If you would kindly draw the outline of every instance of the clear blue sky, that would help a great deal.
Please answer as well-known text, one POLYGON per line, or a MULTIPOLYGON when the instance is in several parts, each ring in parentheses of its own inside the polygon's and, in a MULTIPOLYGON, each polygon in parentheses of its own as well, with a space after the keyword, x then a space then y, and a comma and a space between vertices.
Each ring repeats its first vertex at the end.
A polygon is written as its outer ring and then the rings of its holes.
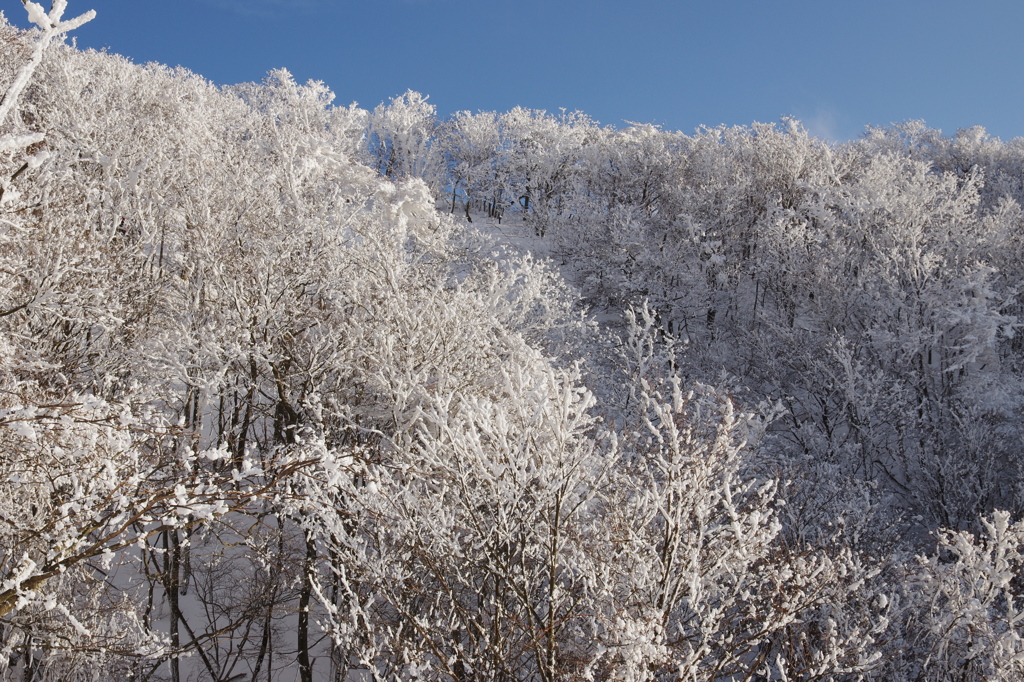
MULTIPOLYGON (((99 17, 76 33, 79 47, 106 47, 139 62, 153 61, 184 66, 221 84, 259 80, 271 68, 286 67, 301 81, 312 78, 326 82, 342 105, 355 101, 367 109, 410 88, 428 95, 443 116, 462 109, 505 111, 517 105, 554 111, 580 109, 605 124, 621 125, 623 120, 649 122, 690 133, 699 125, 746 124, 792 115, 804 121, 811 131, 837 140, 857 137, 865 126, 919 118, 951 135, 959 127, 981 125, 1004 140, 1024 135, 1024 2, 1013 0, 758 0, 327 0, 70 0, 69 15, 96 8, 99 17)), ((15 24, 26 24, 19 0, 0 0, 0 7, 15 24)))

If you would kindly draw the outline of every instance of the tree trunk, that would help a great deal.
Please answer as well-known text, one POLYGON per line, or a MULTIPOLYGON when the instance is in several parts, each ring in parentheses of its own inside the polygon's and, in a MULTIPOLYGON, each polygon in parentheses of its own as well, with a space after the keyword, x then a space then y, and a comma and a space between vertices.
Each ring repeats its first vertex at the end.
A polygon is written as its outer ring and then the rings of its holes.
POLYGON ((312 573, 315 567, 316 554, 314 542, 310 534, 305 532, 305 560, 303 564, 303 579, 300 592, 297 641, 299 669, 301 682, 313 682, 313 673, 309 650, 309 608, 312 592, 312 573))
POLYGON ((180 648, 178 588, 178 551, 177 532, 174 528, 163 531, 164 567, 164 589, 167 596, 170 613, 170 629, 171 643, 174 653, 170 659, 171 675, 172 682, 180 682, 180 673, 178 655, 180 648))

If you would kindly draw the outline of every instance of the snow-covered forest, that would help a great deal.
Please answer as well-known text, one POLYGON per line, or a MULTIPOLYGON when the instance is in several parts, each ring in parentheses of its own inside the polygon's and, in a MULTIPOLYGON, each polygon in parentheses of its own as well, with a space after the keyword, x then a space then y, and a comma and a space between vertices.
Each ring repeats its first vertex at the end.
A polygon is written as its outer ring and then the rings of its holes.
POLYGON ((642 124, 606 128, 584 114, 521 109, 438 117, 427 97, 411 91, 371 110, 334 106, 327 87, 275 70, 261 83, 219 87, 190 72, 72 48, 62 38, 93 15, 65 18, 65 0, 25 3, 34 31, 17 30, 0 17, 0 675, 5 681, 490 680, 1016 680, 1024 676, 1024 346, 1019 335, 1024 288, 1024 140, 1001 142, 975 127, 947 137, 916 122, 877 128, 843 145, 816 140, 795 120, 682 134, 642 124))

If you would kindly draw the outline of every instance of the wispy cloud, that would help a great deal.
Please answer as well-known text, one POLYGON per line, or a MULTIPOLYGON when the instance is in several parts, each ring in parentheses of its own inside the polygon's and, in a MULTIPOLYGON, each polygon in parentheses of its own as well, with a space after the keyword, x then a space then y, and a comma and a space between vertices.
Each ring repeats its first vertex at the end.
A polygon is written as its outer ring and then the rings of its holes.
POLYGON ((813 136, 828 141, 838 141, 838 126, 836 113, 830 109, 818 109, 811 117, 804 121, 807 130, 813 136))
POLYGON ((810 135, 819 139, 830 142, 843 142, 849 140, 850 136, 844 125, 840 114, 835 107, 827 105, 819 105, 810 110, 798 108, 794 114, 794 118, 798 119, 803 125, 810 135))

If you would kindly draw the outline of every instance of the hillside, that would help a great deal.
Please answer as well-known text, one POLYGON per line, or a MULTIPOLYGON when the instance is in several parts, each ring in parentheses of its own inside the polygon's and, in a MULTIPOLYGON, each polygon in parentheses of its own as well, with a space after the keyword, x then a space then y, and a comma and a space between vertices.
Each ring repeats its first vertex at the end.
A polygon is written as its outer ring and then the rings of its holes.
POLYGON ((581 114, 518 109, 438 118, 426 97, 411 91, 371 111, 335 105, 327 87, 274 70, 262 82, 220 87, 190 72, 69 47, 61 37, 85 21, 27 2, 32 33, 0 21, 0 416, 0 678, 27 680, 879 680, 1016 679, 1023 675, 1021 470, 1024 349, 1018 336, 1024 268, 1024 143, 990 138, 978 127, 948 137, 915 122, 874 130, 845 145, 816 140, 796 121, 680 133, 640 124, 612 129, 581 114))

